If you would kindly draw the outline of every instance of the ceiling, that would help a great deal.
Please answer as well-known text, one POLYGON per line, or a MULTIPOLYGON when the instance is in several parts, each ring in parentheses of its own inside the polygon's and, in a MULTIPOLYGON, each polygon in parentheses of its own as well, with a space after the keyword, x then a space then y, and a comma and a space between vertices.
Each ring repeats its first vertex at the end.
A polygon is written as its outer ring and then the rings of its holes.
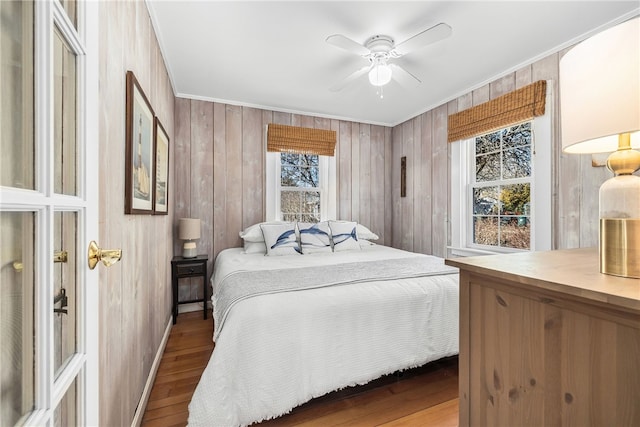
POLYGON ((324 1, 184 1, 146 0, 175 93, 182 97, 392 126, 411 118, 586 37, 640 13, 639 1, 414 1, 408 2, 356 1, 352 2, 324 1), (365 75, 337 93, 328 89, 369 62, 365 59, 326 43, 325 39, 332 34, 341 34, 360 43, 377 34, 389 35, 399 43, 441 22, 447 23, 453 31, 450 37, 414 51, 394 61, 423 81, 416 87, 405 87, 394 81, 383 87, 382 99, 365 75))

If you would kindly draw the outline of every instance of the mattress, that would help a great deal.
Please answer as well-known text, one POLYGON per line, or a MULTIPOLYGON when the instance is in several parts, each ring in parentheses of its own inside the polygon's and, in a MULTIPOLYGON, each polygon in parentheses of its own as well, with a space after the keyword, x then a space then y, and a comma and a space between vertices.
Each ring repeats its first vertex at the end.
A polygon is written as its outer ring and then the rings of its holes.
MULTIPOLYGON (((227 313, 223 328, 218 331, 215 348, 189 405, 189 426, 226 426, 243 425, 280 416, 311 399, 345 387, 364 384, 383 375, 417 366, 458 353, 458 274, 444 266, 443 259, 437 259, 443 266, 443 274, 383 280, 372 280, 318 287, 301 290, 265 293, 239 300, 227 313)), ((323 266, 330 269, 337 265, 410 258, 416 262, 434 262, 434 257, 407 252, 379 245, 371 245, 357 251, 271 257, 260 254, 245 254, 240 247, 222 251, 216 260, 212 281, 214 306, 226 279, 242 272, 282 270, 284 274, 295 274, 305 268, 323 266)))

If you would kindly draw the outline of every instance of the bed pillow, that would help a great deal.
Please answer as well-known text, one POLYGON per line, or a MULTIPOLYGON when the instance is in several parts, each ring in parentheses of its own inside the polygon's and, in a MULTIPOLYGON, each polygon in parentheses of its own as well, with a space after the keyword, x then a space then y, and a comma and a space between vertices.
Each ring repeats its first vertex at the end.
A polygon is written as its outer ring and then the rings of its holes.
POLYGON ((330 232, 329 226, 327 221, 316 223, 297 222, 300 241, 300 246, 303 254, 308 254, 322 252, 332 252, 330 232))
POLYGON ((300 254, 300 249, 296 234, 296 223, 282 223, 280 224, 261 224, 260 227, 262 231, 267 252, 267 256, 274 256, 300 254))
POLYGON ((360 246, 358 241, 357 228, 357 222, 341 221, 329 221, 329 227, 331 231, 334 252, 350 250, 360 250, 360 246))
POLYGON ((243 253, 247 254, 251 254, 256 253, 266 254, 267 250, 264 241, 260 242, 256 242, 244 241, 243 247, 244 247, 243 253))
POLYGON ((358 238, 360 241, 365 240, 378 240, 379 236, 374 233, 369 229, 363 225, 359 223, 357 225, 357 234, 358 238))
POLYGON ((287 224, 286 222, 280 221, 272 221, 270 222, 264 222, 255 224, 248 227, 244 230, 239 232, 239 236, 246 242, 265 242, 262 231, 261 225, 266 224, 287 224))

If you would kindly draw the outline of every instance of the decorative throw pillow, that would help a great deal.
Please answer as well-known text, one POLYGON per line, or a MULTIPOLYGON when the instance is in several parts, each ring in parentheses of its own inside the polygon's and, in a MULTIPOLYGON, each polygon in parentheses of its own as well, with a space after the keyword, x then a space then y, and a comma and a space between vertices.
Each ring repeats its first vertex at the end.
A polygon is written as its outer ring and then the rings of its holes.
POLYGON ((262 224, 261 227, 265 243, 268 256, 290 255, 295 254, 300 254, 300 248, 297 239, 295 229, 295 223, 286 223, 282 224, 262 224))
POLYGON ((334 252, 350 250, 360 250, 360 246, 358 242, 357 227, 357 222, 339 221, 329 221, 329 226, 331 233, 333 244, 334 252))
POLYGON ((297 223, 300 239, 300 244, 303 255, 304 254, 323 252, 332 252, 329 226, 327 221, 317 223, 309 223, 299 222, 297 223))

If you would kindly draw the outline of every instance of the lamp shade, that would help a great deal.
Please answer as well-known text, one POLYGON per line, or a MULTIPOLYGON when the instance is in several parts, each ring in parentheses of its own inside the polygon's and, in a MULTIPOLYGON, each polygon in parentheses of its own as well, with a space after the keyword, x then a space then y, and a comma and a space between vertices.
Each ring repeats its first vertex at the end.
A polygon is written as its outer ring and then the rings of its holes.
POLYGON ((594 153, 615 151, 618 146, 618 134, 631 133, 631 148, 640 148, 640 17, 636 17, 628 21, 599 33, 577 45, 564 55, 560 62, 560 99, 562 123, 562 150, 569 153, 594 153))
POLYGON ((178 238, 182 240, 196 240, 200 238, 200 219, 186 218, 179 219, 179 223, 178 238))

